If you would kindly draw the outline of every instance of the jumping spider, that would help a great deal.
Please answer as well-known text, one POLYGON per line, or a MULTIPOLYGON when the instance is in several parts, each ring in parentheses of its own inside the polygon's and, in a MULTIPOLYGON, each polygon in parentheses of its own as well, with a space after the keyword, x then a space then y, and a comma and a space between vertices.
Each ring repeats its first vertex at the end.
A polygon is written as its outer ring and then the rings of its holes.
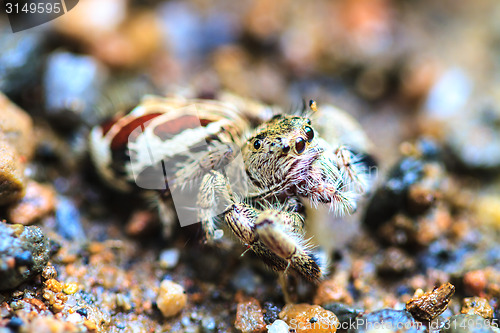
POLYGON ((147 97, 127 115, 117 118, 93 129, 91 136, 91 153, 100 173, 115 186, 127 190, 134 184, 159 190, 159 206, 163 212, 168 210, 171 194, 178 190, 197 187, 196 204, 198 221, 201 221, 207 243, 216 243, 225 230, 230 230, 248 249, 252 251, 274 270, 284 273, 295 271, 309 281, 317 281, 324 276, 326 269, 324 260, 320 260, 304 236, 305 219, 301 198, 306 198, 313 207, 326 203, 338 215, 353 212, 360 197, 370 185, 369 173, 360 156, 339 141, 357 131, 354 139, 347 139, 355 146, 359 137, 366 141, 357 124, 348 116, 332 107, 328 111, 333 120, 317 111, 316 103, 311 101, 309 107, 294 113, 272 112, 271 108, 230 95, 223 95, 222 101, 173 98, 147 97), (167 171, 167 182, 163 177, 158 188, 158 177, 151 177, 153 169, 167 171), (320 133, 329 138, 327 143, 320 133), (232 163, 240 158, 241 163, 232 163))

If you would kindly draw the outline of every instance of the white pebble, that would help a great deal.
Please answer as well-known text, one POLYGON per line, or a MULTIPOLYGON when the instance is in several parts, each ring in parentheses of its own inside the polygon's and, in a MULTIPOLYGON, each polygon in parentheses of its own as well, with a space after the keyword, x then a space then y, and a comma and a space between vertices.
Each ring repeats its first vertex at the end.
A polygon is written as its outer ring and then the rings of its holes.
POLYGON ((172 268, 176 266, 179 260, 180 256, 180 251, 177 249, 169 249, 162 251, 159 258, 159 263, 161 268, 168 269, 172 268))
POLYGON ((84 319, 81 315, 76 312, 67 315, 66 320, 66 321, 70 322, 74 324, 78 324, 83 323, 84 319))
POLYGON ((289 327, 284 321, 277 319, 279 320, 274 321, 271 325, 267 325, 268 333, 288 333, 289 331, 289 327))

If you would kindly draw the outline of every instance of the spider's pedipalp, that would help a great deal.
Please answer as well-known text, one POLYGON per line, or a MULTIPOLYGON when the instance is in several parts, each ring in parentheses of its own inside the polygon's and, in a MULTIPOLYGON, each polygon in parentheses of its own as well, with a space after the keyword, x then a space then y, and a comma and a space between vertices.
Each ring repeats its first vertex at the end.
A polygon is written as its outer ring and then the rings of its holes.
POLYGON ((364 163, 350 150, 346 146, 341 146, 336 150, 335 154, 337 158, 337 164, 339 168, 343 182, 352 190, 358 193, 362 194, 369 190, 370 178, 369 171, 364 163))

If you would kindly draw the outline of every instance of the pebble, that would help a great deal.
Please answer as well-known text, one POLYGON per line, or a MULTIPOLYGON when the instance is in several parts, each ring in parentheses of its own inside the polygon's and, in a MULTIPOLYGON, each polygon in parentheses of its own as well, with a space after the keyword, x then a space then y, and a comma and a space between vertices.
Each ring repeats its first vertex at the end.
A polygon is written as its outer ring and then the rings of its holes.
POLYGON ((500 136, 499 132, 500 112, 498 105, 499 97, 487 96, 483 95, 470 99, 467 110, 453 121, 449 127, 446 140, 451 152, 455 158, 459 168, 478 171, 497 171, 500 167, 500 136))
POLYGON ((213 332, 216 330, 217 326, 217 324, 214 318, 210 317, 206 317, 202 319, 201 324, 202 330, 204 333, 208 333, 213 332))
POLYGON ((477 215, 477 219, 482 223, 490 226, 496 229, 496 230, 500 230, 500 195, 484 195, 486 196, 481 196, 476 199, 473 207, 477 215))
POLYGON ((486 319, 493 319, 493 310, 487 299, 480 297, 472 297, 463 299, 461 313, 464 314, 475 314, 480 316, 486 319))
POLYGON ((25 189, 24 165, 21 161, 16 151, 8 144, 6 142, 0 141, 0 205, 4 205, 20 199, 23 197, 25 189))
POLYGON ((53 52, 47 60, 47 66, 44 77, 45 99, 45 107, 48 114, 56 123, 56 124, 65 128, 76 126, 79 122, 83 121, 90 125, 94 125, 98 123, 98 117, 94 110, 94 107, 100 97, 100 93, 106 78, 106 72, 102 65, 90 56, 83 56, 74 54, 67 52, 53 52))
POLYGON ((0 48, 2 51, 0 54, 0 91, 10 96, 21 95, 29 87, 33 86, 40 72, 44 57, 43 52, 45 38, 44 34, 32 31, 26 31, 22 33, 13 33, 8 29, 1 28, 0 31, 2 38, 0 38, 0 48))
POLYGON ((424 172, 424 168, 425 162, 414 157, 405 157, 398 162, 389 172, 387 180, 384 183, 376 192, 367 209, 363 223, 372 230, 377 228, 394 216, 399 210, 405 206, 405 195, 410 187, 422 179, 424 172))
POLYGON ((422 321, 430 321, 432 320, 445 311, 455 291, 455 287, 450 283, 445 283, 439 287, 422 295, 419 295, 409 300, 406 304, 406 309, 412 314, 415 319, 422 321))
POLYGON ((449 119, 457 115, 465 105, 472 91, 472 84, 471 79, 461 68, 453 67, 444 72, 436 81, 429 93, 425 105, 426 113, 433 118, 440 119, 449 119))
POLYGON ((20 199, 24 195, 26 183, 24 172, 26 162, 30 160, 34 153, 35 143, 33 139, 33 127, 31 118, 21 109, 14 104, 4 95, 0 91, 0 205, 7 204, 20 199))
POLYGON ((266 302, 263 304, 264 316, 264 320, 267 324, 271 324, 279 318, 279 314, 281 310, 279 307, 270 302, 266 302))
POLYGON ((244 299, 238 302, 236 315, 235 328, 239 330, 244 333, 253 333, 264 332, 266 328, 263 315, 263 311, 258 301, 254 298, 250 298, 244 299))
POLYGON ((50 245, 47 238, 39 227, 33 226, 25 227, 21 225, 10 225, 0 221, 0 290, 12 289, 36 275, 42 272, 49 259, 50 245))
POLYGON ((71 11, 54 21, 55 28, 60 33, 67 36, 76 41, 81 43, 88 44, 92 43, 97 37, 115 30, 125 19, 127 12, 127 1, 123 0, 87 0, 78 4, 78 10, 71 11))
POLYGON ((24 161, 29 161, 33 156, 35 148, 35 140, 33 140, 33 122, 30 116, 23 110, 12 102, 4 95, 0 91, 0 141, 4 141, 14 148, 15 150, 24 161))
POLYGON ((42 272, 42 278, 46 280, 53 279, 55 279, 56 278, 58 274, 54 266, 49 262, 45 267, 42 272))
POLYGON ((78 291, 79 288, 77 283, 65 283, 62 290, 64 293, 69 295, 74 294, 78 291))
POLYGON ((267 325, 268 333, 289 333, 289 326, 284 321, 277 319, 279 320, 274 321, 271 325, 267 325))
POLYGON ((298 333, 325 333, 329 332, 331 333, 336 332, 339 325, 339 320, 333 312, 326 310, 319 305, 299 304, 287 304, 280 313, 280 319, 284 320, 289 325, 290 329, 294 329, 298 333))
POLYGON ((57 293, 61 291, 62 290, 62 286, 60 282, 54 279, 50 279, 45 282, 45 284, 46 288, 51 291, 55 293, 57 293))
POLYGON ((180 257, 180 253, 179 249, 173 248, 172 249, 168 249, 161 252, 160 254, 159 261, 160 267, 164 269, 168 269, 172 268, 176 266, 178 262, 180 257))
POLYGON ((159 21, 154 12, 147 10, 132 12, 118 28, 108 33, 99 36, 91 41, 89 52, 104 63, 113 67, 126 68, 133 68, 138 67, 148 62, 155 54, 159 49, 161 45, 162 35, 159 21))
POLYGON ((183 287, 176 283, 169 280, 162 280, 156 301, 157 305, 164 317, 171 317, 176 315, 180 313, 185 306, 187 301, 187 296, 185 291, 183 287))
POLYGON ((60 197, 59 196, 55 214, 57 230, 60 235, 69 240, 76 240, 81 241, 86 239, 85 233, 81 224, 80 214, 78 209, 72 201, 64 197, 60 197))
POLYGON ((343 303, 352 304, 353 299, 347 289, 348 280, 348 276, 344 274, 337 274, 331 279, 325 280, 320 283, 313 301, 314 304, 322 305, 330 303, 338 302, 343 303))
POLYGON ((56 203, 56 194, 53 188, 48 185, 43 185, 33 181, 29 181, 27 185, 24 197, 19 201, 9 206, 7 213, 7 217, 10 222, 16 224, 29 225, 34 223, 46 215, 54 211, 56 203))
POLYGON ((477 270, 473 271, 470 271, 464 274, 463 280, 465 291, 473 295, 480 295, 484 291, 486 287, 488 282, 486 274, 484 270, 477 270))

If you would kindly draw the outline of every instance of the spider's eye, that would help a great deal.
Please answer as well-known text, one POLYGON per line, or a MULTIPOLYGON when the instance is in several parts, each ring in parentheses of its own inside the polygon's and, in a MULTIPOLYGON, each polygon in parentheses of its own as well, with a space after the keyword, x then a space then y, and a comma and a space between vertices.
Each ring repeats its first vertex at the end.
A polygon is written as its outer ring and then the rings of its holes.
POLYGON ((302 138, 298 138, 296 141, 295 146, 296 152, 299 154, 303 153, 305 149, 306 145, 305 140, 302 138))
POLYGON ((253 144, 254 149, 258 150, 259 148, 260 150, 261 145, 261 141, 258 139, 256 139, 253 144))
POLYGON ((314 136, 314 131, 311 127, 307 126, 306 126, 304 130, 305 130, 306 135, 308 143, 309 142, 311 142, 313 140, 314 136))
POLYGON ((283 153, 287 154, 290 150, 290 146, 287 144, 285 144, 282 148, 283 153))
POLYGON ((312 120, 308 119, 306 121, 308 125, 311 125, 311 121, 312 120))

